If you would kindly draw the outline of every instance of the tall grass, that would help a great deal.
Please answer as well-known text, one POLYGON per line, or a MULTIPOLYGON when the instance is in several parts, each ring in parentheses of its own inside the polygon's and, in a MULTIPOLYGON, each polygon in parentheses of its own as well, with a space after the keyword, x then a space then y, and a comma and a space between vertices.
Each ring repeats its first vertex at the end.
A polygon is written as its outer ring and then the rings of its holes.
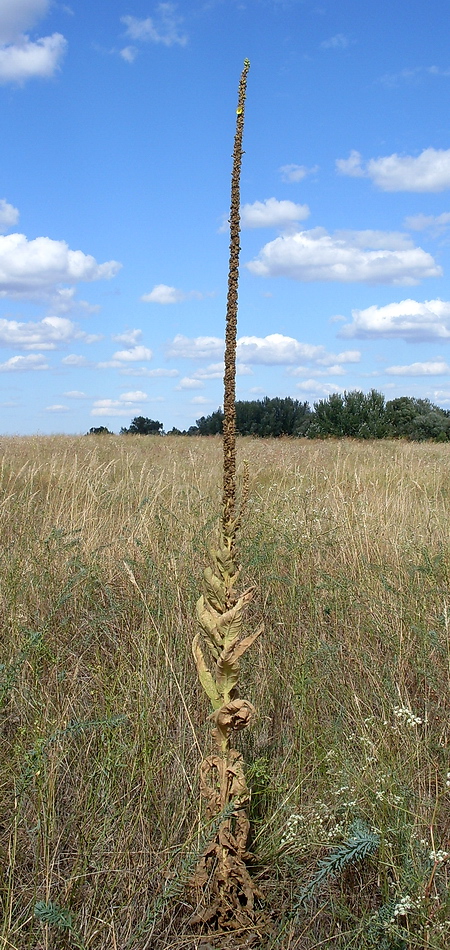
MULTIPOLYGON (((189 893, 183 890, 209 832, 200 824, 196 770, 208 746, 208 702, 200 696, 189 652, 205 548, 220 509, 221 443, 213 438, 2 438, 0 480, 2 666, 0 673, 2 752, 0 763, 0 946, 6 950, 84 946, 90 950, 196 948, 203 942, 189 930, 189 893)), ((442 950, 450 944, 448 882, 450 822, 449 700, 450 670, 450 472, 447 446, 427 444, 238 440, 238 467, 245 456, 250 462, 250 498, 241 548, 244 577, 260 591, 252 613, 267 626, 265 637, 252 648, 251 664, 243 660, 247 695, 262 712, 257 727, 242 734, 241 746, 251 771, 254 872, 273 926, 255 939, 254 947, 311 950, 317 947, 398 950, 427 947, 442 950)), ((249 933, 226 942, 227 948, 249 945, 249 933)), ((202 939, 216 947, 221 937, 202 939)))

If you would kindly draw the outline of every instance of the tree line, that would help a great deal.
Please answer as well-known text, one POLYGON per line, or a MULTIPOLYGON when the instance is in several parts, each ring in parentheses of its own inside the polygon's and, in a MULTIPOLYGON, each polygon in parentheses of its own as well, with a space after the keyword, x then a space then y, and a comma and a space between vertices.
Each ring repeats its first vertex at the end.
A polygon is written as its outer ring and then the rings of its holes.
MULTIPOLYGON (((259 437, 278 437, 283 436, 315 438, 319 439, 347 437, 361 439, 401 438, 416 441, 432 440, 441 442, 450 441, 450 410, 444 410, 427 399, 404 396, 387 401, 382 393, 373 389, 367 394, 357 390, 333 394, 314 403, 312 409, 309 404, 289 397, 265 398, 261 400, 236 401, 236 430, 239 435, 259 437)), ((129 427, 120 429, 120 435, 194 435, 207 436, 222 434, 223 410, 219 408, 212 413, 196 420, 196 424, 184 431, 175 427, 164 433, 163 423, 141 416, 134 417, 129 427)), ((111 434, 105 426, 91 428, 88 434, 111 434)))

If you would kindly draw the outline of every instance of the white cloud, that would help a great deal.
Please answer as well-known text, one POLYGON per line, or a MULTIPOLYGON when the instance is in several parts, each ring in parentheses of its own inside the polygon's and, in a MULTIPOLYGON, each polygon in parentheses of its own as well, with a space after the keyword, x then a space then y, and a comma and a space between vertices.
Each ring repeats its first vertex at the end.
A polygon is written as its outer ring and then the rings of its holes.
POLYGON ((433 65, 426 67, 421 66, 413 67, 406 67, 396 73, 386 73, 379 78, 378 82, 390 88, 398 87, 402 83, 413 83, 417 85, 422 79, 424 75, 428 75, 446 78, 450 76, 450 70, 433 65))
POLYGON ((125 362, 148 361, 152 359, 152 350, 142 345, 137 345, 129 349, 118 351, 113 354, 113 361, 125 362))
MULTIPOLYGON (((327 376, 344 375, 346 371, 342 365, 338 364, 331 364, 326 368, 319 370, 317 366, 314 366, 314 372, 316 376, 327 376)), ((307 375, 311 373, 311 366, 298 366, 293 369, 287 368, 286 374, 294 377, 307 375)))
POLYGON ((301 181, 308 175, 316 173, 319 169, 318 165, 308 168, 307 166, 290 163, 280 167, 279 170, 283 182, 288 183, 295 183, 301 181))
POLYGON ((91 415, 96 416, 105 416, 109 415, 122 416, 126 416, 139 408, 139 406, 148 401, 148 396, 145 392, 139 391, 123 393, 118 399, 103 399, 95 400, 91 411, 91 415))
MULTIPOLYGON (((272 365, 295 365, 305 360, 321 366, 328 366, 338 363, 358 363, 362 355, 359 350, 346 350, 337 354, 327 352, 325 346, 299 342, 294 338, 275 333, 265 337, 249 336, 240 337, 237 341, 237 373, 241 375, 249 375, 253 372, 247 364, 272 365)), ((190 339, 178 334, 168 349, 168 356, 192 359, 208 359, 212 356, 223 355, 224 341, 214 337, 201 337, 190 339)), ((223 361, 199 370, 194 374, 194 379, 218 378, 223 376, 223 361)))
POLYGON ((446 375, 450 374, 450 367, 443 359, 433 361, 417 362, 407 365, 399 365, 386 368, 385 372, 387 375, 402 376, 425 376, 446 375))
POLYGON ((134 62, 138 54, 138 49, 132 45, 128 45, 120 50, 119 54, 126 62, 130 63, 134 62))
POLYGON ((89 366, 89 361, 83 356, 75 354, 71 354, 61 360, 62 364, 70 366, 89 366))
POLYGON ((203 299, 203 294, 197 291, 192 291, 186 292, 169 285, 159 284, 154 286, 151 292, 140 297, 141 301, 166 305, 182 302, 188 299, 203 299))
POLYGON ((0 44, 6 44, 13 43, 19 39, 24 31, 31 29, 37 22, 45 16, 49 8, 50 0, 2 0, 0 7, 0 44))
POLYGON ((365 177, 366 173, 362 165, 362 155, 356 150, 352 150, 348 159, 336 159, 336 167, 339 173, 345 175, 352 177, 365 177))
POLYGON ((180 381, 176 388, 178 391, 194 389, 203 388, 204 384, 201 380, 191 377, 183 377, 180 381))
POLYGON ((336 164, 337 170, 342 174, 354 177, 369 177, 380 190, 390 192, 406 191, 411 192, 439 192, 450 188, 450 150, 436 149, 431 147, 424 150, 416 157, 407 155, 403 156, 394 153, 388 156, 370 160, 363 166, 361 154, 353 149, 348 159, 337 159, 336 164))
POLYGON ((239 357, 247 363, 265 365, 294 365, 304 360, 316 363, 321 366, 327 366, 337 362, 359 362, 361 354, 358 350, 350 350, 337 354, 328 353, 323 345, 314 345, 300 342, 293 338, 279 334, 272 334, 262 338, 251 336, 245 336, 240 338, 237 343, 237 350, 239 357))
POLYGON ((387 338, 399 338, 412 342, 420 342, 438 340, 445 341, 450 339, 450 302, 438 299, 421 302, 411 299, 407 299, 397 303, 391 303, 381 307, 374 305, 362 310, 352 310, 353 322, 343 326, 339 333, 341 337, 366 339, 387 338))
POLYGON ((26 356, 15 356, 0 364, 0 372, 9 372, 35 370, 48 370, 49 366, 44 356, 40 354, 30 354, 26 356))
POLYGON ((171 370, 162 368, 160 369, 153 369, 151 370, 145 367, 123 367, 119 370, 121 375, 137 377, 156 378, 166 377, 171 378, 177 377, 179 375, 179 371, 175 369, 171 370))
POLYGON ((138 390, 137 391, 126 392, 120 395, 120 400, 127 403, 131 402, 132 403, 138 402, 147 401, 148 397, 147 393, 138 390))
POLYGON ((348 37, 341 33, 338 33, 332 37, 322 42, 319 46, 323 49, 345 49, 350 45, 350 41, 348 37))
POLYGON ((194 339, 178 334, 171 343, 167 346, 167 356, 174 358, 213 359, 218 357, 222 358, 224 353, 224 340, 220 338, 214 337, 200 336, 194 339))
POLYGON ((13 45, 0 46, 0 82, 15 82, 22 83, 31 78, 50 78, 59 67, 67 48, 67 42, 63 35, 55 32, 53 35, 41 38, 34 42, 30 40, 28 36, 24 35, 21 41, 13 45))
POLYGON ((417 231, 428 231, 434 237, 438 237, 450 227, 450 212, 445 212, 436 216, 423 214, 423 213, 406 217, 404 223, 405 227, 417 231))
POLYGON ((415 247, 405 236, 399 248, 398 232, 357 231, 341 232, 331 235, 324 228, 316 228, 312 230, 283 235, 268 243, 262 248, 257 258, 247 264, 248 269, 257 276, 270 277, 283 276, 302 281, 320 281, 359 282, 374 284, 411 285, 416 284, 425 277, 440 276, 443 270, 437 265, 432 256, 419 247, 415 247), (380 234, 385 236, 384 247, 380 239, 380 234))
POLYGON ((245 363, 265 365, 285 365, 294 364, 303 359, 314 359, 325 354, 325 347, 301 343, 294 338, 278 334, 271 334, 263 338, 252 336, 245 336, 238 339, 237 350, 239 356, 245 363))
MULTIPOLYGON (((194 377, 198 379, 216 379, 223 378, 224 374, 224 362, 210 364, 209 366, 200 369, 194 373, 194 377)), ((236 376, 249 375, 253 375, 252 369, 239 361, 236 364, 236 376)))
POLYGON ((75 284, 82 281, 89 282, 104 279, 109 279, 117 274, 121 266, 117 261, 110 261, 99 265, 91 255, 86 255, 80 250, 72 251, 64 241, 58 241, 45 237, 39 237, 29 242, 24 234, 14 233, 0 236, 0 297, 25 297, 44 298, 56 290, 58 284, 63 283, 75 284))
POLYGON ((0 199, 0 234, 17 224, 19 217, 19 210, 9 203, 4 199, 0 199))
POLYGON ((70 411, 68 407, 64 405, 60 404, 56 404, 49 406, 45 407, 45 411, 48 412, 65 412, 70 411))
POLYGON ((86 394, 85 393, 81 391, 73 390, 74 391, 70 391, 63 393, 64 396, 68 398, 75 399, 84 399, 88 398, 86 394))
POLYGON ((342 387, 338 386, 334 383, 326 384, 328 383, 322 383, 315 379, 313 378, 298 383, 296 387, 302 394, 314 397, 327 397, 332 394, 338 392, 342 392, 342 387))
POLYGON ((116 342, 132 345, 134 345, 141 339, 142 335, 142 330, 138 329, 131 329, 119 334, 112 335, 112 340, 116 342))
POLYGON ((342 229, 334 232, 334 239, 352 247, 375 250, 404 250, 413 248, 414 246, 410 236, 403 232, 393 231, 387 231, 371 229, 360 230, 342 229))
POLYGON ((278 200, 273 197, 260 201, 256 201, 252 204, 244 204, 241 208, 241 228, 282 227, 306 219, 310 213, 310 208, 306 205, 297 204, 288 200, 278 200))
POLYGON ((186 34, 182 32, 182 25, 183 19, 176 13, 177 6, 170 2, 162 2, 157 5, 155 17, 140 18, 128 15, 121 17, 121 21, 126 27, 126 36, 135 41, 159 43, 169 47, 177 44, 182 46, 186 45, 188 38, 186 34))
POLYGON ((211 400, 203 396, 196 396, 189 402, 193 405, 204 405, 211 404, 211 400))
POLYGON ((25 349, 44 350, 53 350, 75 339, 80 339, 87 343, 96 342, 99 338, 79 330, 75 324, 67 318, 50 316, 37 323, 0 319, 0 345, 7 346, 17 346, 25 349))

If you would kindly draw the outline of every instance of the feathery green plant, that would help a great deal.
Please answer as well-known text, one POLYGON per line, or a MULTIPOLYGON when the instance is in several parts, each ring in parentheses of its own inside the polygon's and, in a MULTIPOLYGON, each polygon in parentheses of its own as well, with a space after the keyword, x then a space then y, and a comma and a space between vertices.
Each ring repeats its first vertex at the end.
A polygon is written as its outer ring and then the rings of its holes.
POLYGON ((327 857, 318 862, 318 870, 304 888, 301 890, 294 908, 296 910, 316 895, 324 882, 341 873, 348 867, 362 860, 378 850, 380 843, 380 838, 378 834, 372 831, 360 820, 356 820, 351 824, 349 837, 337 848, 330 853, 327 857))
POLYGON ((42 923, 64 932, 69 932, 78 950, 85 950, 85 945, 80 936, 73 925, 73 921, 71 912, 51 901, 46 902, 41 900, 36 902, 34 909, 34 916, 42 923))
POLYGON ((9 665, 4 664, 0 664, 0 709, 2 708, 16 682, 23 665, 30 654, 39 646, 42 641, 42 632, 31 631, 29 634, 28 640, 9 665))

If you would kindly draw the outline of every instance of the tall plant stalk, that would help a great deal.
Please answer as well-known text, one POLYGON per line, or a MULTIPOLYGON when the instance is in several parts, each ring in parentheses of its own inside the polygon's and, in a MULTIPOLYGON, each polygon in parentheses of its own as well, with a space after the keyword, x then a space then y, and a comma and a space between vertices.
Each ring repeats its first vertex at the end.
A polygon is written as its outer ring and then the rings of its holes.
MULTIPOLYGON (((201 889, 196 919, 216 928, 231 929, 247 925, 254 915, 254 901, 258 891, 247 868, 247 843, 249 831, 248 809, 250 794, 245 778, 242 754, 232 746, 235 733, 247 727, 255 712, 253 705, 247 700, 239 698, 238 688, 240 659, 261 633, 262 627, 244 637, 243 614, 253 595, 252 588, 238 593, 236 588, 240 572, 236 559, 236 535, 241 521, 237 509, 236 484, 235 385, 240 236, 240 180, 247 76, 250 64, 246 59, 239 83, 233 158, 230 222, 230 249, 226 325, 223 445, 223 500, 222 517, 217 539, 210 553, 210 562, 203 574, 203 593, 197 602, 197 616, 201 630, 194 638, 192 646, 200 682, 212 704, 213 738, 217 749, 202 762, 200 772, 201 795, 206 805, 206 817, 211 820, 224 813, 226 817, 219 824, 214 837, 208 844, 197 866, 193 883, 201 889)), ((243 501, 247 490, 248 477, 244 472, 243 501)))

